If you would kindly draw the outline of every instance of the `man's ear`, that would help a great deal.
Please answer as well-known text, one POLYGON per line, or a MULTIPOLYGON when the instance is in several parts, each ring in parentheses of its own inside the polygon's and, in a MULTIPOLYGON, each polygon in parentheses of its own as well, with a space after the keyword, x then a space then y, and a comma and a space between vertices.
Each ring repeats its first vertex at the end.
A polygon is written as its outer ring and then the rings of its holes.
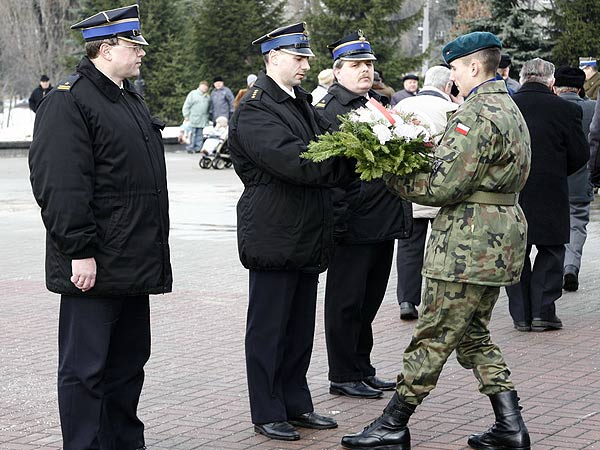
POLYGON ((112 53, 111 55, 112 46, 106 43, 102 43, 99 50, 99 56, 109 61, 112 60, 112 53))

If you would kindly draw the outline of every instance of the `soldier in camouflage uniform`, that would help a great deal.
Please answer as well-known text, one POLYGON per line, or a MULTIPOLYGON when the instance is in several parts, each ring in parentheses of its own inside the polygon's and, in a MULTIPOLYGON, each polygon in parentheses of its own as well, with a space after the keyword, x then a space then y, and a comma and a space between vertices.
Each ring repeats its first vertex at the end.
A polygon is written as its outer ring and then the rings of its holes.
POLYGON ((521 417, 515 388, 509 377, 510 372, 499 349, 491 340, 488 326, 500 287, 518 282, 524 259, 527 223, 517 200, 517 194, 525 184, 530 168, 530 141, 527 126, 519 110, 509 96, 504 82, 493 79, 500 57, 501 43, 494 34, 477 31, 460 37, 445 46, 442 54, 452 70, 451 79, 455 82, 466 100, 450 119, 436 153, 436 160, 431 173, 400 177, 389 175, 385 176, 388 187, 404 198, 416 203, 442 207, 433 223, 423 269, 426 282, 422 310, 411 341, 404 354, 403 372, 399 375, 397 389, 382 415, 360 433, 344 436, 342 446, 352 449, 410 449, 409 417, 435 386, 446 360, 455 349, 460 365, 472 370, 479 382, 479 391, 490 397, 497 423, 485 433, 469 436, 468 444, 475 449, 530 449, 529 435, 521 417))

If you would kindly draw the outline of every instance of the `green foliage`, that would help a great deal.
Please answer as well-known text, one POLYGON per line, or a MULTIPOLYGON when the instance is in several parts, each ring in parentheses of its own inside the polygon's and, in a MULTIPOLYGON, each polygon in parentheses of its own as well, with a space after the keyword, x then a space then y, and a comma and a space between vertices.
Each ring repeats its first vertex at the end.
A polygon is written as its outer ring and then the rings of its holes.
POLYGON ((490 13, 490 17, 482 17, 465 21, 468 26, 467 32, 478 31, 486 31, 496 34, 501 40, 503 44, 503 52, 510 54, 512 59, 511 76, 516 77, 520 68, 524 62, 537 57, 545 59, 550 59, 552 44, 541 24, 540 18, 543 12, 526 7, 528 3, 521 0, 488 0, 488 6, 490 13))
POLYGON ((263 67, 262 56, 258 48, 251 45, 252 41, 282 25, 282 13, 283 3, 279 1, 267 0, 251 0, 247 1, 231 0, 205 0, 198 9, 193 26, 193 47, 190 55, 200 63, 199 76, 211 81, 214 76, 222 76, 226 83, 235 93, 237 89, 246 87, 246 78, 249 73, 256 73, 263 67))
POLYGON ((401 138, 395 137, 382 144, 367 123, 354 121, 349 118, 351 113, 339 116, 341 124, 339 131, 319 135, 318 140, 310 143, 307 152, 302 153, 301 157, 317 162, 321 162, 332 157, 339 156, 356 159, 356 171, 364 181, 380 178, 386 173, 402 176, 418 171, 428 171, 430 167, 429 147, 424 143, 422 138, 407 141, 401 138))
POLYGON ((146 55, 143 60, 141 74, 144 84, 144 95, 151 113, 158 116, 170 125, 178 125, 182 122, 181 108, 186 96, 189 91, 197 86, 198 82, 191 83, 196 66, 189 54, 189 50, 185 42, 186 20, 181 19, 187 16, 183 2, 170 0, 144 0, 140 8, 143 34, 149 44, 146 55))
POLYGON ((311 47, 317 58, 310 61, 312 68, 306 84, 316 84, 316 77, 319 71, 332 66, 332 60, 327 45, 336 41, 346 35, 361 29, 371 44, 377 57, 376 70, 383 74, 384 81, 390 86, 401 86, 401 76, 421 65, 422 57, 409 57, 400 51, 400 41, 401 35, 415 25, 422 18, 422 11, 417 14, 404 18, 399 17, 404 0, 322 0, 324 12, 306 17, 311 39, 311 47))
POLYGON ((554 40, 555 44, 552 50, 552 57, 556 65, 568 64, 577 67, 579 57, 600 57, 600 34, 598 30, 598 19, 600 15, 600 2, 596 0, 554 0, 555 8, 550 14, 550 33, 554 40))

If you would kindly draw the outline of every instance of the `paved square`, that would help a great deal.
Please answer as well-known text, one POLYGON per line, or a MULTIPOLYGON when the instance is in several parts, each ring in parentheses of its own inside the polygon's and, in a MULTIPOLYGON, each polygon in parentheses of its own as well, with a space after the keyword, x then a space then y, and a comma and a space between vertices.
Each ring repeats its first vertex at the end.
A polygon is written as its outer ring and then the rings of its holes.
MULTIPOLYGON (((309 376, 316 411, 334 415, 340 428, 327 431, 301 430, 302 440, 290 443, 271 441, 254 433, 250 420, 244 361, 244 332, 247 301, 247 273, 238 262, 235 232, 235 206, 242 187, 233 170, 200 170, 197 156, 170 152, 167 156, 171 210, 171 241, 174 276, 174 293, 151 298, 153 354, 146 369, 147 378, 140 404, 140 415, 145 424, 149 450, 236 449, 338 449, 342 434, 358 431, 381 413, 392 393, 379 400, 356 400, 329 395, 324 337, 322 303, 325 277, 321 276, 315 345, 309 376)), ((44 288, 44 228, 30 190, 26 157, 0 158, 0 342, 0 450, 61 449, 56 394, 57 330, 58 297, 44 288)), ((511 367, 535 450, 600 449, 600 275, 600 206, 594 204, 578 292, 565 294, 556 306, 565 328, 559 332, 521 333, 513 329, 503 291, 490 328, 511 367)), ((487 399, 478 393, 474 375, 460 367, 452 355, 443 373, 438 386, 410 420, 413 450, 467 449, 466 438, 471 432, 483 431, 493 423, 493 413, 487 399)), ((393 269, 387 294, 375 323, 375 346, 372 358, 381 377, 393 378, 401 368, 402 353, 410 338, 413 323, 401 322, 395 296, 396 277, 393 269)))

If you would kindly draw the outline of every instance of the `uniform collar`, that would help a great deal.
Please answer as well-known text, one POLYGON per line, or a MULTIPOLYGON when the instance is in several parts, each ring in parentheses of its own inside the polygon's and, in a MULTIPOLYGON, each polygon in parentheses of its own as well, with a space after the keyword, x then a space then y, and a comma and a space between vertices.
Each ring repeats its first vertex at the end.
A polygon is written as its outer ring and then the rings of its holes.
MULTIPOLYGON (((110 79, 97 69, 90 59, 87 56, 82 58, 76 69, 76 71, 86 77, 108 98, 113 102, 116 102, 121 94, 122 90, 110 79)), ((123 90, 126 90, 136 95, 138 95, 129 80, 123 80, 123 90)))
POLYGON ((491 83, 495 83, 499 81, 496 77, 489 79, 474 87, 469 93, 466 98, 470 97, 473 94, 477 92, 482 88, 487 85, 491 83))
POLYGON ((371 88, 368 92, 366 97, 360 94, 357 94, 349 90, 339 83, 335 81, 330 87, 328 91, 335 96, 338 101, 343 105, 349 105, 353 101, 357 99, 364 99, 365 104, 368 100, 368 98, 373 98, 378 101, 381 101, 381 96, 373 90, 371 88))
MULTIPOLYGON (((289 94, 280 88, 279 86, 271 77, 267 76, 265 72, 261 71, 258 75, 256 82, 254 83, 254 87, 257 87, 268 93, 277 103, 281 103, 292 98, 289 94)), ((310 94, 301 87, 295 85, 294 90, 297 99, 306 99, 310 94)))

